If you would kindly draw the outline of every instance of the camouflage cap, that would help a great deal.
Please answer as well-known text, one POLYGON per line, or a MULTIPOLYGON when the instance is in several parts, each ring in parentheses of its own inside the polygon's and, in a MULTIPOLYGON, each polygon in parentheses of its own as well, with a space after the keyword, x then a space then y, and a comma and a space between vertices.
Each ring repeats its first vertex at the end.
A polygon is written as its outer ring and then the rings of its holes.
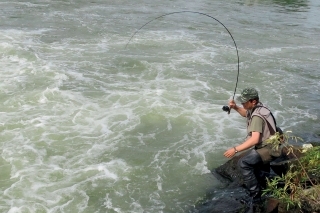
POLYGON ((241 103, 245 103, 250 100, 252 99, 259 98, 259 96, 257 90, 253 88, 245 88, 241 93, 241 95, 237 97, 237 100, 241 103))

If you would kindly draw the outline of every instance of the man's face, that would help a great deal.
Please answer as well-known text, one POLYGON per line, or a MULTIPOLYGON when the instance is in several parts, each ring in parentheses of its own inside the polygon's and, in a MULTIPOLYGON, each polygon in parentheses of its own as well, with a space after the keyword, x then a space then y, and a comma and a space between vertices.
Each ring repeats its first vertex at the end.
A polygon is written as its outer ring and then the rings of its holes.
POLYGON ((249 110, 250 110, 255 106, 256 100, 250 100, 244 103, 240 103, 242 104, 244 109, 249 110))

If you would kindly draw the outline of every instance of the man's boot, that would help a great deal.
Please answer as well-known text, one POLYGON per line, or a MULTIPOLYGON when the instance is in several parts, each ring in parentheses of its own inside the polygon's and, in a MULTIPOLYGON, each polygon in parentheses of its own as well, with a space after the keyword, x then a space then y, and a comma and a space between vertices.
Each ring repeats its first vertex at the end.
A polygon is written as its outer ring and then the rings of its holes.
POLYGON ((250 195, 241 199, 240 198, 240 202, 243 204, 247 204, 245 205, 250 206, 252 204, 258 204, 262 203, 261 194, 261 192, 249 192, 248 195, 250 195))

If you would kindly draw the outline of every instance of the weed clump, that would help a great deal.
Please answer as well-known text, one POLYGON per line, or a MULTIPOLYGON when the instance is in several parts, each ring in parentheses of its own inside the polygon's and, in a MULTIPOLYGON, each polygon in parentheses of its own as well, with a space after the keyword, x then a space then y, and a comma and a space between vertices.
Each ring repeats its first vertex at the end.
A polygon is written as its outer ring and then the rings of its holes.
POLYGON ((320 212, 320 147, 308 147, 299 151, 303 153, 302 157, 297 157, 293 150, 294 150, 293 146, 288 141, 292 139, 296 141, 301 140, 301 138, 292 136, 289 134, 292 132, 288 132, 281 134, 276 134, 266 141, 271 144, 276 149, 281 145, 287 148, 287 155, 292 154, 294 157, 290 164, 289 168, 286 174, 271 179, 267 179, 267 186, 263 193, 278 199, 281 203, 286 205, 286 210, 298 209, 299 211, 303 209, 310 209, 313 211, 320 212))

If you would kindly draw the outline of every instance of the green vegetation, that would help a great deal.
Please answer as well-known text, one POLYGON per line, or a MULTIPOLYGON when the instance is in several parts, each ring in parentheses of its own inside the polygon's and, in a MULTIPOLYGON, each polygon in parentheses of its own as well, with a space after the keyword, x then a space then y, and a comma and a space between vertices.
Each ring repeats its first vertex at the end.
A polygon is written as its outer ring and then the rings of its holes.
POLYGON ((315 208, 319 208, 320 204, 320 147, 309 147, 305 149, 300 149, 299 151, 302 156, 297 158, 293 146, 289 144, 289 139, 300 140, 302 138, 294 137, 289 135, 290 131, 283 134, 284 135, 277 134, 269 139, 268 141, 274 149, 277 149, 280 141, 286 150, 287 154, 293 156, 288 171, 285 175, 267 181, 267 187, 264 191, 264 194, 268 194, 278 199, 282 203, 286 205, 287 210, 292 209, 303 209, 307 206, 313 209, 315 208))

